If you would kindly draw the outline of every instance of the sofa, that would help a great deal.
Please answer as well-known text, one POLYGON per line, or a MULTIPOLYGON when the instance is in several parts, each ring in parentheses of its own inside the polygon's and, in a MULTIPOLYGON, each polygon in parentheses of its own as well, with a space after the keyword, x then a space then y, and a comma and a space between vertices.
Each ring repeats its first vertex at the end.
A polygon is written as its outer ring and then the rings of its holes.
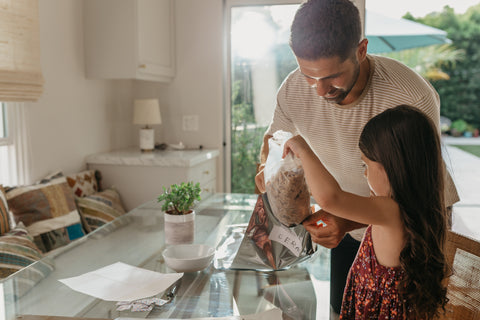
MULTIPOLYGON (((126 213, 119 194, 113 187, 101 189, 101 172, 90 170, 77 173, 65 175, 60 171, 52 174, 31 185, 12 187, 0 186, 0 279, 5 278, 23 268, 51 254, 73 241, 77 241, 87 234, 120 216, 126 213)), ((45 277, 54 266, 48 264, 42 264, 38 274, 39 278, 45 277)))

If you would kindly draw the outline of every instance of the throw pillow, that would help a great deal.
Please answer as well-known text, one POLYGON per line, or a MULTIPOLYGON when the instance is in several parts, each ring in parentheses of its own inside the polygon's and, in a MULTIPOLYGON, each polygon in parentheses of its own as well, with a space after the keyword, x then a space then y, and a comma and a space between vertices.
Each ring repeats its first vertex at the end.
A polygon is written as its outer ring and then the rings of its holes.
POLYGON ((11 225, 10 227, 9 216, 9 211, 5 193, 2 185, 0 185, 0 235, 2 235, 7 232, 10 231, 11 225))
POLYGON ((60 178, 64 176, 62 171, 60 170, 58 170, 48 175, 40 180, 34 183, 37 184, 46 184, 58 178, 60 178))
POLYGON ((80 217, 75 205, 75 198, 72 191, 68 185, 65 177, 60 177, 52 180, 45 184, 38 184, 27 186, 20 186, 12 190, 7 191, 7 201, 16 223, 23 222, 30 234, 34 237, 34 241, 43 253, 64 245, 84 235, 80 221, 80 217))
POLYGON ((124 214, 125 214, 125 210, 122 204, 119 193, 114 189, 107 189, 101 192, 98 192, 92 195, 81 198, 76 198, 77 206, 82 217, 92 231, 97 228, 107 223, 124 214))
POLYGON ((94 170, 88 170, 75 174, 67 175, 67 182, 70 187, 74 193, 78 197, 83 197, 91 195, 99 191, 96 178, 95 179, 95 174, 94 170))
POLYGON ((43 255, 34 243, 32 238, 28 233, 24 225, 20 222, 14 229, 8 232, 1 237, 0 238, 0 278, 4 278, 36 261, 42 259, 43 255))
POLYGON ((43 257, 41 252, 33 242, 31 237, 21 221, 17 226, 0 238, 0 279, 5 278, 16 272, 17 273, 14 284, 14 300, 22 296, 32 288, 40 281, 48 276, 54 268, 54 264, 53 260, 47 257, 43 257))

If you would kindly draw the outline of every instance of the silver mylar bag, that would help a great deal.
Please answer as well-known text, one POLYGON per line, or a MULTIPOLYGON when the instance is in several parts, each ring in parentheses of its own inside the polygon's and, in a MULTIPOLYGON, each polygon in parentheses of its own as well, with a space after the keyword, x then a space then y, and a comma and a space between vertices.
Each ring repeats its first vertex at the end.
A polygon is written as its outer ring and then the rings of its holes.
POLYGON ((214 264, 217 269, 241 269, 265 271, 280 270, 289 268, 297 264, 310 258, 316 251, 316 246, 312 241, 310 235, 302 225, 298 225, 294 227, 286 227, 273 215, 268 200, 268 195, 265 193, 258 197, 256 204, 251 216, 248 226, 241 228, 238 226, 229 230, 217 248, 217 253, 222 253, 217 255, 214 264))

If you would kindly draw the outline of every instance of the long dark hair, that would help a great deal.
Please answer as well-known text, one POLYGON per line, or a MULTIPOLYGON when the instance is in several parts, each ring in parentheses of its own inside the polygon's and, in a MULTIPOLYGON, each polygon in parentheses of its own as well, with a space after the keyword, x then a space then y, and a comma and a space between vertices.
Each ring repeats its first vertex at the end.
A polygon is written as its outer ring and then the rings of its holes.
POLYGON ((447 302, 445 280, 448 270, 444 249, 446 238, 446 221, 444 195, 444 165, 442 159, 439 135, 431 119, 414 107, 402 105, 387 110, 372 118, 364 127, 359 142, 360 149, 367 158, 383 165, 390 183, 392 196, 400 208, 406 233, 406 243, 400 255, 400 263, 405 272, 405 276, 398 287, 400 296, 413 311, 415 319, 431 319, 439 315, 440 309, 444 309, 447 302))

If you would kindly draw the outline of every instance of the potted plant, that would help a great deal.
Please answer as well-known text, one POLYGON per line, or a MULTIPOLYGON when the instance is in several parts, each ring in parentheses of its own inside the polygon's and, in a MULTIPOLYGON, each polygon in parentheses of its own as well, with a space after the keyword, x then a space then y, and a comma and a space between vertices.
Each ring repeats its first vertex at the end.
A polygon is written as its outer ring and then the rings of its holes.
POLYGON ((169 187, 170 188, 163 187, 163 193, 158 198, 158 203, 163 201, 162 208, 164 212, 164 223, 165 241, 166 245, 177 244, 193 243, 195 230, 195 214, 194 207, 197 201, 201 200, 200 196, 201 190, 199 182, 195 184, 192 182, 182 182, 180 185, 174 184, 169 187))

